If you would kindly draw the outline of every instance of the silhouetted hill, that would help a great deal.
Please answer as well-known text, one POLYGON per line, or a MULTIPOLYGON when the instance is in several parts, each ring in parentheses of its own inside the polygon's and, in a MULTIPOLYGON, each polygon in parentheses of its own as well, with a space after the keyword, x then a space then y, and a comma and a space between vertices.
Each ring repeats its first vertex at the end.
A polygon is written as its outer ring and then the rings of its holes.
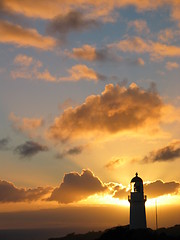
POLYGON ((131 230, 130 231, 129 226, 121 226, 108 229, 102 232, 91 232, 84 234, 78 234, 72 233, 67 235, 67 236, 59 238, 51 238, 48 240, 180 240, 180 225, 175 225, 174 227, 166 228, 162 228, 157 230, 153 230, 148 228, 146 229, 131 230))
POLYGON ((99 238, 102 234, 104 232, 98 231, 100 232, 89 232, 85 234, 79 234, 71 233, 63 237, 59 238, 51 238, 48 240, 92 240, 99 239, 99 238))
POLYGON ((156 231, 159 233, 161 233, 165 232, 167 235, 172 236, 180 236, 180 225, 175 225, 175 226, 167 228, 161 228, 156 231))

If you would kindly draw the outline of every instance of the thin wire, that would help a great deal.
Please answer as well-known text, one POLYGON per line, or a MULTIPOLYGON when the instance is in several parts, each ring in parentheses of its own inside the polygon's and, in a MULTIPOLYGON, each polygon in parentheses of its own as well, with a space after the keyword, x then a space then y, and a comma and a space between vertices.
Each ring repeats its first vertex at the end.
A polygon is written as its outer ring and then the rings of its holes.
POLYGON ((157 199, 156 198, 155 203, 156 217, 156 231, 158 228, 158 223, 157 210, 157 199))

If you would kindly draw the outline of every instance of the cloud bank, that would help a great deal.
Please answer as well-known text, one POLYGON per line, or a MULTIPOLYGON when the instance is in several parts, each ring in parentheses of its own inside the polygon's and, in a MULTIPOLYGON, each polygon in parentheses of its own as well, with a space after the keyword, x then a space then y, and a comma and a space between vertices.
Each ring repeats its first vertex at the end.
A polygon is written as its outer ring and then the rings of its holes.
POLYGON ((48 200, 51 201, 57 201, 60 203, 69 203, 79 201, 86 198, 91 195, 98 193, 103 192, 107 189, 105 185, 101 182, 101 180, 97 177, 89 170, 83 170, 81 174, 74 172, 65 174, 64 178, 62 182, 59 187, 55 188, 52 194, 48 200))
POLYGON ((16 202, 28 202, 40 200, 43 198, 52 191, 52 188, 50 187, 39 187, 32 189, 17 188, 15 185, 9 182, 0 180, 0 201, 1 203, 16 202))
POLYGON ((148 0, 144 1, 138 0, 137 1, 131 0, 114 0, 110 1, 106 0, 97 1, 91 0, 67 0, 69 1, 55 0, 51 1, 47 0, 41 1, 42 0, 37 0, 35 5, 31 0, 27 0, 21 1, 21 4, 19 4, 19 0, 3 0, 1 4, 1 9, 5 9, 6 11, 18 13, 22 14, 28 17, 34 18, 51 19, 60 14, 64 16, 75 9, 83 10, 87 14, 95 19, 100 18, 104 21, 114 21, 114 11, 118 9, 127 7, 131 6, 136 8, 136 10, 141 12, 148 11, 156 10, 161 7, 168 6, 170 9, 170 14, 172 19, 180 23, 180 5, 179 1, 175 0, 160 0, 156 1, 148 0))
POLYGON ((160 180, 157 180, 157 181, 149 183, 150 184, 145 184, 144 187, 145 194, 150 198, 158 197, 163 195, 170 194, 177 194, 179 190, 180 186, 180 183, 174 181, 170 182, 164 182, 160 180))
MULTIPOLYGON (((110 195, 115 198, 126 199, 130 193, 128 188, 124 187, 122 184, 113 182, 103 183, 92 171, 88 169, 84 169, 81 173, 75 172, 66 173, 59 187, 54 188, 50 187, 22 188, 16 187, 13 183, 6 181, 0 180, 0 203, 17 202, 47 201, 55 201, 62 204, 67 204, 77 202, 87 198, 95 194, 106 195, 106 194, 110 195)), ((161 180, 155 180, 157 181, 146 183, 144 185, 144 191, 148 198, 149 199, 158 197, 169 194, 174 195, 178 195, 180 192, 180 183, 174 181, 168 182, 164 182, 161 180)))

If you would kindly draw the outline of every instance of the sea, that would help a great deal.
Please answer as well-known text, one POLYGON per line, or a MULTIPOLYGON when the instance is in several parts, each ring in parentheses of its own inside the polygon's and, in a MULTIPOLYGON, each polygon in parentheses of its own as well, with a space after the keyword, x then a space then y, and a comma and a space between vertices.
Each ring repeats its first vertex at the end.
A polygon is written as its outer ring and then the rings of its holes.
POLYGON ((74 233, 72 232, 79 233, 85 233, 89 231, 89 229, 82 229, 64 228, 52 228, 50 229, 24 229, 0 230, 0 240, 48 240, 49 238, 53 238, 62 237, 70 233, 74 233))

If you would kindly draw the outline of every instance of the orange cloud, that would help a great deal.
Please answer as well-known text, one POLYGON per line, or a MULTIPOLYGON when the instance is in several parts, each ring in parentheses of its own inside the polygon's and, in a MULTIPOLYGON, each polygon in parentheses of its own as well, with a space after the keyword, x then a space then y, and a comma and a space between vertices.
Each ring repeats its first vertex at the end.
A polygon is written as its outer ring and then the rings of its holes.
POLYGON ((38 129, 43 126, 44 122, 42 118, 28 118, 26 117, 22 118, 18 117, 13 113, 11 113, 10 116, 10 120, 12 121, 12 125, 14 129, 24 133, 28 133, 28 135, 33 135, 37 130, 38 129))
POLYGON ((82 79, 90 81, 97 81, 102 78, 103 80, 103 76, 93 70, 94 69, 89 68, 85 65, 76 65, 74 66, 70 69, 68 71, 70 75, 67 77, 62 77, 58 80, 63 81, 74 81, 74 82, 82 80, 82 79))
POLYGON ((123 199, 127 199, 127 197, 129 193, 130 192, 126 190, 128 189, 118 186, 116 186, 114 190, 115 190, 113 196, 115 198, 123 199))
POLYGON ((29 202, 33 201, 42 200, 46 196, 52 192, 52 188, 50 187, 39 187, 32 189, 17 188, 14 184, 9 182, 0 180, 0 201, 1 203, 14 202, 29 202))
POLYGON ((128 24, 128 28, 134 28, 137 33, 143 33, 148 34, 150 31, 147 25, 147 22, 144 20, 140 20, 142 19, 138 20, 130 21, 128 24))
POLYGON ((0 24, 0 36, 1 34, 0 42, 2 43, 13 44, 19 47, 33 47, 38 48, 44 50, 49 50, 53 48, 56 44, 55 40, 53 38, 49 37, 45 37, 41 35, 34 29, 25 29, 19 25, 16 25, 6 21, 2 21, 1 19, 0 24))
POLYGON ((166 43, 170 43, 168 42, 174 38, 174 35, 178 34, 176 33, 178 32, 175 32, 171 29, 167 28, 162 30, 161 30, 158 35, 158 40, 163 42, 166 43))
POLYGON ((46 69, 42 72, 38 72, 36 76, 37 79, 40 80, 44 80, 50 82, 55 82, 56 80, 57 79, 53 76, 51 74, 48 70, 49 69, 46 69))
POLYGON ((148 124, 156 122, 156 123, 160 120, 163 104, 158 94, 152 91, 146 91, 133 84, 128 88, 122 87, 118 85, 108 84, 105 88, 101 95, 93 95, 88 97, 83 104, 73 108, 65 110, 63 114, 56 118, 55 119, 53 124, 49 129, 48 134, 49 138, 58 139, 62 141, 66 140, 70 138, 88 136, 86 135, 98 132, 106 134, 114 134, 120 132, 124 130, 136 130, 148 124))
POLYGON ((83 170, 81 174, 80 174, 76 172, 66 173, 62 182, 59 187, 55 188, 51 195, 47 200, 52 201, 57 201, 60 203, 67 203, 76 202, 86 198, 91 195, 98 193, 103 192, 107 189, 105 185, 101 182, 101 180, 97 177, 89 170, 83 170))
POLYGON ((172 19, 178 22, 179 28, 180 26, 180 2, 178 0, 174 0, 173 2, 172 0, 172 10, 171 15, 172 19))
POLYGON ((139 54, 145 53, 149 53, 152 59, 167 57, 179 57, 180 55, 180 48, 179 46, 169 45, 163 44, 159 42, 154 42, 150 40, 146 40, 146 41, 139 37, 132 37, 134 38, 129 38, 115 43, 109 44, 109 48, 113 48, 118 49, 123 52, 128 52, 141 53, 139 54))
POLYGON ((171 16, 173 20, 180 22, 180 13, 179 15, 180 4, 178 0, 159 0, 155 1, 149 0, 111 0, 113 1, 105 0, 101 0, 97 1, 91 0, 67 0, 69 1, 55 0, 51 1, 47 0, 42 1, 40 0, 36 0, 36 5, 30 0, 4 0, 2 3, 4 8, 7 10, 22 14, 29 17, 32 17, 48 19, 54 18, 55 16, 60 14, 63 15, 75 9, 79 9, 84 11, 87 15, 92 17, 97 18, 101 17, 104 21, 113 21, 114 17, 113 15, 113 11, 119 8, 124 8, 130 6, 134 7, 139 11, 144 11, 155 10, 160 7, 167 5, 171 8, 171 16))
POLYGON ((167 62, 166 65, 166 69, 171 70, 179 68, 179 64, 175 62, 167 62))
POLYGON ((97 57, 96 48, 90 45, 84 45, 80 48, 73 48, 73 49, 72 53, 67 53, 67 55, 73 58, 77 59, 81 59, 89 61, 93 61, 97 59, 97 57))
POLYGON ((160 180, 156 180, 155 182, 147 183, 149 184, 144 184, 144 187, 145 195, 146 193, 149 198, 152 198, 168 194, 178 194, 179 189, 180 187, 180 183, 174 181, 170 182, 164 182, 160 180))
POLYGON ((32 64, 33 60, 33 58, 29 56, 20 54, 16 56, 14 60, 14 63, 26 66, 30 66, 32 64))
MULTIPOLYGON (((53 201, 66 204, 80 201, 89 197, 95 194, 106 194, 110 195, 115 198, 123 199, 127 199, 129 192, 129 188, 124 187, 122 184, 113 182, 103 183, 92 171, 88 169, 84 169, 81 173, 75 172, 66 173, 59 187, 54 188, 52 187, 21 188, 17 188, 13 183, 6 181, 0 180, 0 203, 17 202, 29 202, 36 201, 40 200, 53 201)), ((149 182, 144 184, 144 190, 148 197, 148 199, 165 195, 169 194, 174 195, 179 194, 180 187, 180 183, 175 181, 168 182, 164 182, 161 180, 157 180, 153 182, 149 182)))
POLYGON ((120 56, 119 56, 111 49, 105 46, 105 47, 101 49, 97 49, 96 47, 89 45, 83 45, 82 47, 78 48, 73 48, 72 52, 66 51, 65 50, 65 55, 66 55, 71 58, 79 60, 83 60, 93 62, 91 61, 96 61, 103 62, 108 61, 118 63, 116 62, 129 65, 135 65, 144 66, 145 63, 143 59, 141 58, 124 58, 120 56))
POLYGON ((15 70, 12 70, 11 73, 12 78, 16 79, 20 78, 27 79, 44 80, 42 81, 55 82, 56 80, 56 78, 46 69, 43 70, 41 69, 43 66, 42 62, 31 57, 26 55, 25 55, 20 54, 15 57, 14 62, 15 66, 16 66, 15 70))

